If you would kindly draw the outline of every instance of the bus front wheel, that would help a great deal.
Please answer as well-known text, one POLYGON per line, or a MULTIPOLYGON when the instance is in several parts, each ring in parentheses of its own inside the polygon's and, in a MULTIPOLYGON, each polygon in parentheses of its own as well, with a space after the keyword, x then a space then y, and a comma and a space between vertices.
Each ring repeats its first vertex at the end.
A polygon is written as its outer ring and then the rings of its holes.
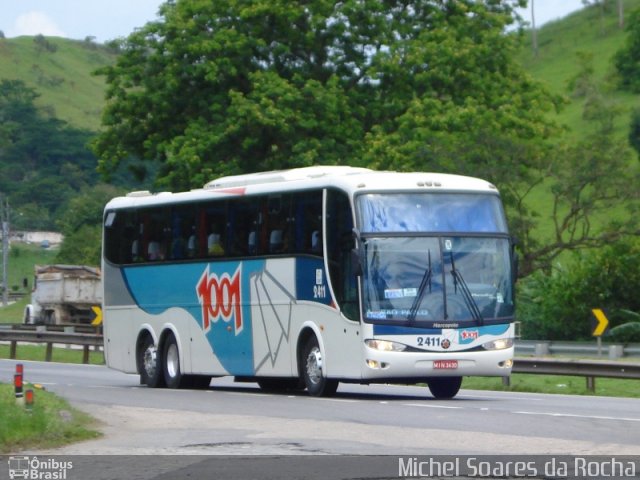
POLYGON ((450 399, 456 396, 456 395, 460 389, 462 382, 462 377, 436 377, 427 379, 427 384, 433 396, 437 399, 450 399))
POLYGON ((317 339, 313 335, 306 343, 302 353, 302 373, 305 385, 309 394, 316 397, 325 396, 331 396, 336 392, 338 385, 338 380, 329 379, 324 376, 324 366, 322 354, 317 339))
POLYGON ((164 380, 162 375, 160 354, 154 343, 153 339, 150 335, 146 335, 141 344, 138 351, 138 362, 140 374, 140 382, 152 388, 156 388, 164 386, 164 380))

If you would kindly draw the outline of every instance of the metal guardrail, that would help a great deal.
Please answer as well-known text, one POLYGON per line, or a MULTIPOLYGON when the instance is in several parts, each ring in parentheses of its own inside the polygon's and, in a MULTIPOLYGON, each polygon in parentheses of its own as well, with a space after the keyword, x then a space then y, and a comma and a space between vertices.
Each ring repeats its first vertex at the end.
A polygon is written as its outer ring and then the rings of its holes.
POLYGON ((640 363, 634 363, 611 361, 585 360, 552 359, 546 358, 515 358, 514 363, 513 372, 520 373, 593 377, 621 378, 632 379, 640 379, 640 363))
POLYGON ((89 363, 89 353, 90 347, 103 347, 103 337, 101 333, 82 333, 58 331, 44 331, 2 328, 0 331, 0 341, 6 341, 10 342, 10 358, 15 360, 17 352, 17 343, 46 343, 45 361, 49 362, 52 358, 53 346, 55 344, 78 345, 83 347, 83 363, 89 363))
POLYGON ((607 356, 611 359, 616 359, 624 357, 636 357, 640 356, 640 344, 629 344, 623 345, 619 343, 604 343, 599 347, 595 341, 591 342, 560 342, 544 340, 516 340, 515 347, 517 355, 533 355, 537 356, 556 355, 581 355, 594 357, 603 355, 607 356))
MULTIPOLYGON (((513 373, 541 374, 552 375, 575 376, 581 376, 586 378, 587 391, 595 392, 595 377, 630 379, 640 379, 640 363, 634 363, 614 361, 571 359, 545 358, 518 358, 514 359, 513 373)), ((504 383, 509 384, 508 379, 504 383)))
MULTIPOLYGON (((28 324, 7 324, 6 327, 14 331, 26 331, 49 332, 81 333, 102 334, 102 325, 97 325, 72 323, 70 324, 46 324, 42 325, 28 324)), ((2 324, 0 327, 4 327, 2 324)))

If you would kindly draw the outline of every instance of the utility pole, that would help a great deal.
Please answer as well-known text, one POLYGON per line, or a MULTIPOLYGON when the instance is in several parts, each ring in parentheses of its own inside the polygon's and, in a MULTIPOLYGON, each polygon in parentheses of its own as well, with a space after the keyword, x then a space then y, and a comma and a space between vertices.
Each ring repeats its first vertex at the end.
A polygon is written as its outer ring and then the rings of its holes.
POLYGON ((8 295, 9 291, 8 278, 8 268, 9 246, 9 210, 8 199, 5 197, 4 199, 0 197, 0 209, 1 213, 0 217, 2 222, 2 248, 3 256, 2 254, 3 290, 2 301, 4 306, 8 305, 8 295))
POLYGON ((532 43, 534 55, 536 58, 538 55, 538 48, 537 33, 535 19, 535 0, 531 0, 531 11, 532 31, 531 29, 532 35, 532 43))
POLYGON ((620 29, 624 29, 624 5, 622 0, 618 0, 617 4, 618 6, 618 24, 620 29))

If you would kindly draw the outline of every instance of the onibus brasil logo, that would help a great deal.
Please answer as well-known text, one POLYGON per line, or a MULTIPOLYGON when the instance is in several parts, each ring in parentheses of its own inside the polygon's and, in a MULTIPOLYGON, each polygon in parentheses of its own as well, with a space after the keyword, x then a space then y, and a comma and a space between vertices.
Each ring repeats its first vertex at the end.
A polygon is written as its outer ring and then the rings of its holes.
POLYGON ((232 277, 227 272, 219 276, 214 273, 210 273, 208 264, 197 284, 196 290, 202 313, 202 327, 205 333, 210 330, 212 323, 216 323, 221 319, 227 323, 233 321, 235 329, 235 336, 239 335, 243 329, 243 324, 241 302, 241 288, 240 284, 241 276, 241 266, 240 264, 232 277))
POLYGON ((20 478, 24 479, 43 480, 67 480, 67 471, 73 469, 73 465, 71 461, 60 461, 55 459, 49 458, 45 460, 41 460, 36 457, 31 458, 27 456, 10 456, 8 460, 9 476, 11 480, 20 478))

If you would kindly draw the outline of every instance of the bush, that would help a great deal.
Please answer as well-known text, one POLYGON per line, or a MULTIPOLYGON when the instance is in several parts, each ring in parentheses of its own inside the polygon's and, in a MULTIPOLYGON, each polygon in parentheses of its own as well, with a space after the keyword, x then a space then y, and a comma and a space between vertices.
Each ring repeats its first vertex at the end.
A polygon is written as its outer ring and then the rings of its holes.
MULTIPOLYGON (((522 334, 525 339, 565 340, 586 340, 591 338, 591 308, 603 308, 607 310, 611 328, 629 321, 627 311, 640 312, 640 240, 636 238, 619 242, 595 251, 577 254, 567 266, 557 266, 550 276, 538 271, 522 281, 518 287, 519 317, 522 323, 522 334)), ((621 335, 631 330, 621 330, 621 335)))

